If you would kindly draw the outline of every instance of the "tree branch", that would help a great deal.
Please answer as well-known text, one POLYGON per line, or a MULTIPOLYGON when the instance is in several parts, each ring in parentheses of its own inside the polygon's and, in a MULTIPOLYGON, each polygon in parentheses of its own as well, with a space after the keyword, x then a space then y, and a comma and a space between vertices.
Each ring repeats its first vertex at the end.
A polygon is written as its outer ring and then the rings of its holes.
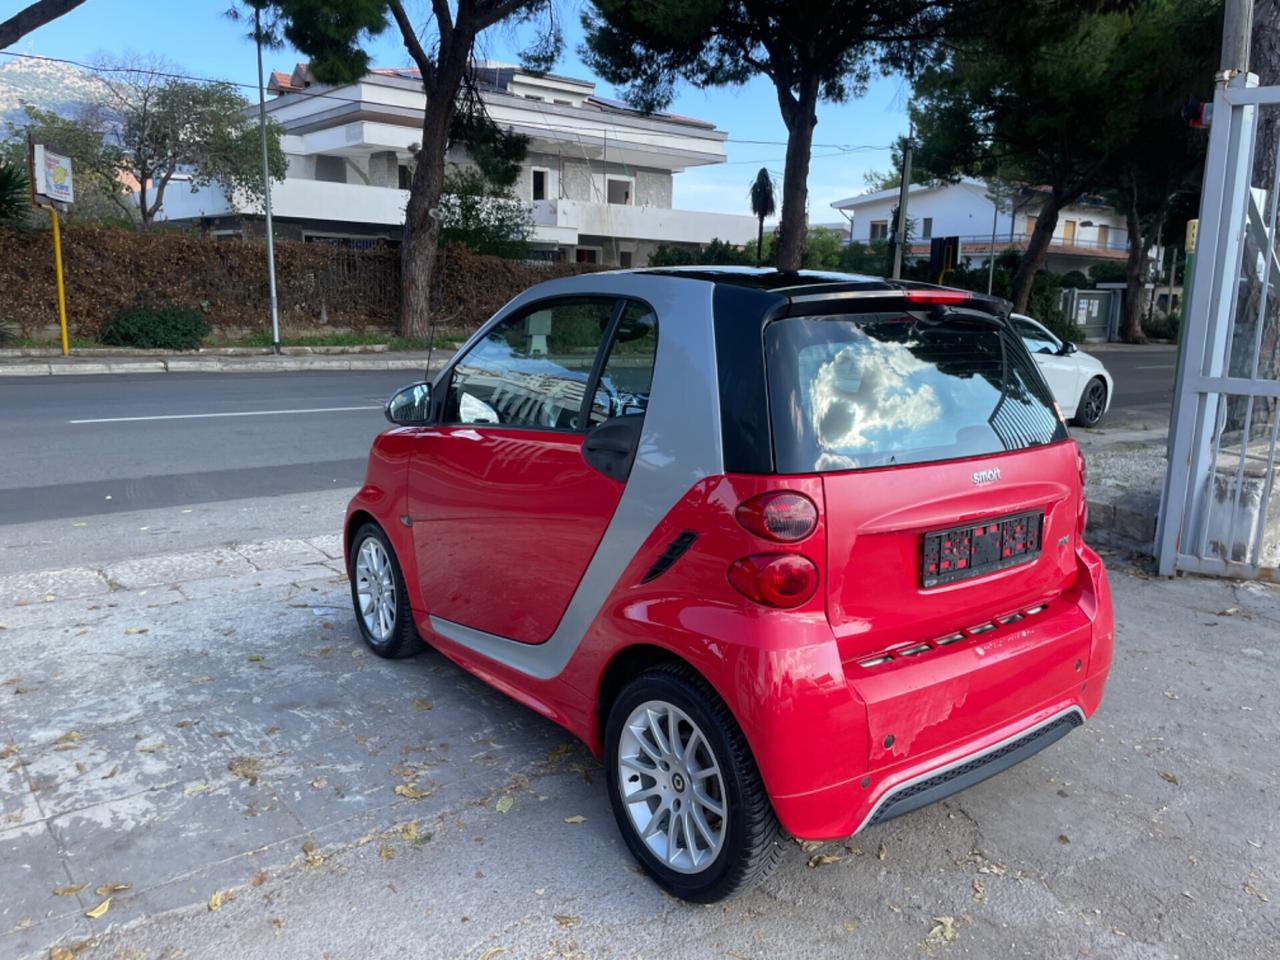
POLYGON ((37 0, 10 18, 0 23, 0 50, 9 47, 28 33, 59 17, 80 5, 85 0, 37 0))
MULTIPOLYGON (((429 88, 434 84, 435 74, 435 65, 424 49, 405 11, 401 0, 390 0, 388 5, 399 28, 406 48, 419 69, 424 85, 429 88)), ((447 20, 440 24, 440 41, 442 55, 447 47, 452 30, 451 22, 447 20)), ((445 5, 447 14, 447 0, 432 0, 435 6, 445 5)))

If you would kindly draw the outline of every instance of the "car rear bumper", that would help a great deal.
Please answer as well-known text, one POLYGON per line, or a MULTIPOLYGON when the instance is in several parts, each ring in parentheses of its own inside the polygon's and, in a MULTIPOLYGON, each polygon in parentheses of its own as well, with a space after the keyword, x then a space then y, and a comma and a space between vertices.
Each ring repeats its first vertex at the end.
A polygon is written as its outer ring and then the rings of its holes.
MULTIPOLYGON (((836 840, 935 802, 997 774, 1051 745, 1091 715, 1099 704, 1110 664, 1113 627, 1110 596, 1101 562, 1087 547, 1080 547, 1078 584, 1053 603, 1061 613, 1006 639, 984 642, 979 653, 988 661, 968 673, 922 656, 893 681, 903 692, 891 699, 881 698, 875 685, 848 678, 849 691, 866 709, 862 737, 868 751, 857 758, 852 751, 831 751, 825 768, 812 774, 827 781, 800 790, 794 764, 788 763, 784 737, 846 744, 858 738, 845 731, 830 729, 815 737, 813 713, 794 703, 792 713, 808 715, 807 730, 785 733, 776 727, 765 757, 757 755, 778 819, 791 834, 806 840, 836 840), (1007 671, 1000 687, 983 687, 982 671, 1007 671), (1057 681, 1046 689, 1034 680, 1051 676, 1057 681), (1025 684, 1025 698, 1012 693, 1019 680, 1025 684), (1061 651, 1062 668, 1052 667, 1054 651, 1061 651), (947 730, 963 732, 950 738, 939 733, 947 730), (779 780, 791 789, 772 789, 779 780)), ((940 656, 966 656, 960 649, 940 656)))

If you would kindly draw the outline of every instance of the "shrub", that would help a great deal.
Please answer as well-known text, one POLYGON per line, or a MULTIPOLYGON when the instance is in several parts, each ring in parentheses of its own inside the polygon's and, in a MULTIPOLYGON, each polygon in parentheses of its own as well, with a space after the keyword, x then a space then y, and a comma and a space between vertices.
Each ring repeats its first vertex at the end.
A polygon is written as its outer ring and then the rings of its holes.
POLYGON ((210 325, 200 310, 169 303, 140 302, 117 313, 101 330, 101 342, 107 345, 149 349, 194 350, 199 348, 203 339, 210 331, 210 325))
POLYGON ((15 342, 17 338, 14 326, 4 319, 0 319, 0 347, 8 346, 15 342))

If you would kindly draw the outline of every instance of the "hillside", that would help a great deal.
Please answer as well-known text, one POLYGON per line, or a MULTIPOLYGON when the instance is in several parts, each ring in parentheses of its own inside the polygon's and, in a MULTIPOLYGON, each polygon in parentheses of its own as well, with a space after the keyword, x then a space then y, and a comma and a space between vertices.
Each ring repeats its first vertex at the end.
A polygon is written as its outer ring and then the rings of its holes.
POLYGON ((87 71, 70 65, 34 59, 0 57, 0 121, 21 122, 24 117, 22 106, 26 102, 44 109, 66 114, 75 104, 95 99, 101 95, 104 88, 100 81, 87 71))

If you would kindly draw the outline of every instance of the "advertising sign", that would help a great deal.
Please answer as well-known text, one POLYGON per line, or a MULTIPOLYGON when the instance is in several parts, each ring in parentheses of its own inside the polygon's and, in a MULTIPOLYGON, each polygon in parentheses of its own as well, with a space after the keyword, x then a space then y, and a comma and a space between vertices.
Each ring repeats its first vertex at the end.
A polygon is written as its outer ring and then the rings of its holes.
POLYGON ((40 145, 34 147, 34 163, 35 191, 38 197, 61 203, 70 203, 74 201, 72 162, 70 158, 53 152, 40 145))

